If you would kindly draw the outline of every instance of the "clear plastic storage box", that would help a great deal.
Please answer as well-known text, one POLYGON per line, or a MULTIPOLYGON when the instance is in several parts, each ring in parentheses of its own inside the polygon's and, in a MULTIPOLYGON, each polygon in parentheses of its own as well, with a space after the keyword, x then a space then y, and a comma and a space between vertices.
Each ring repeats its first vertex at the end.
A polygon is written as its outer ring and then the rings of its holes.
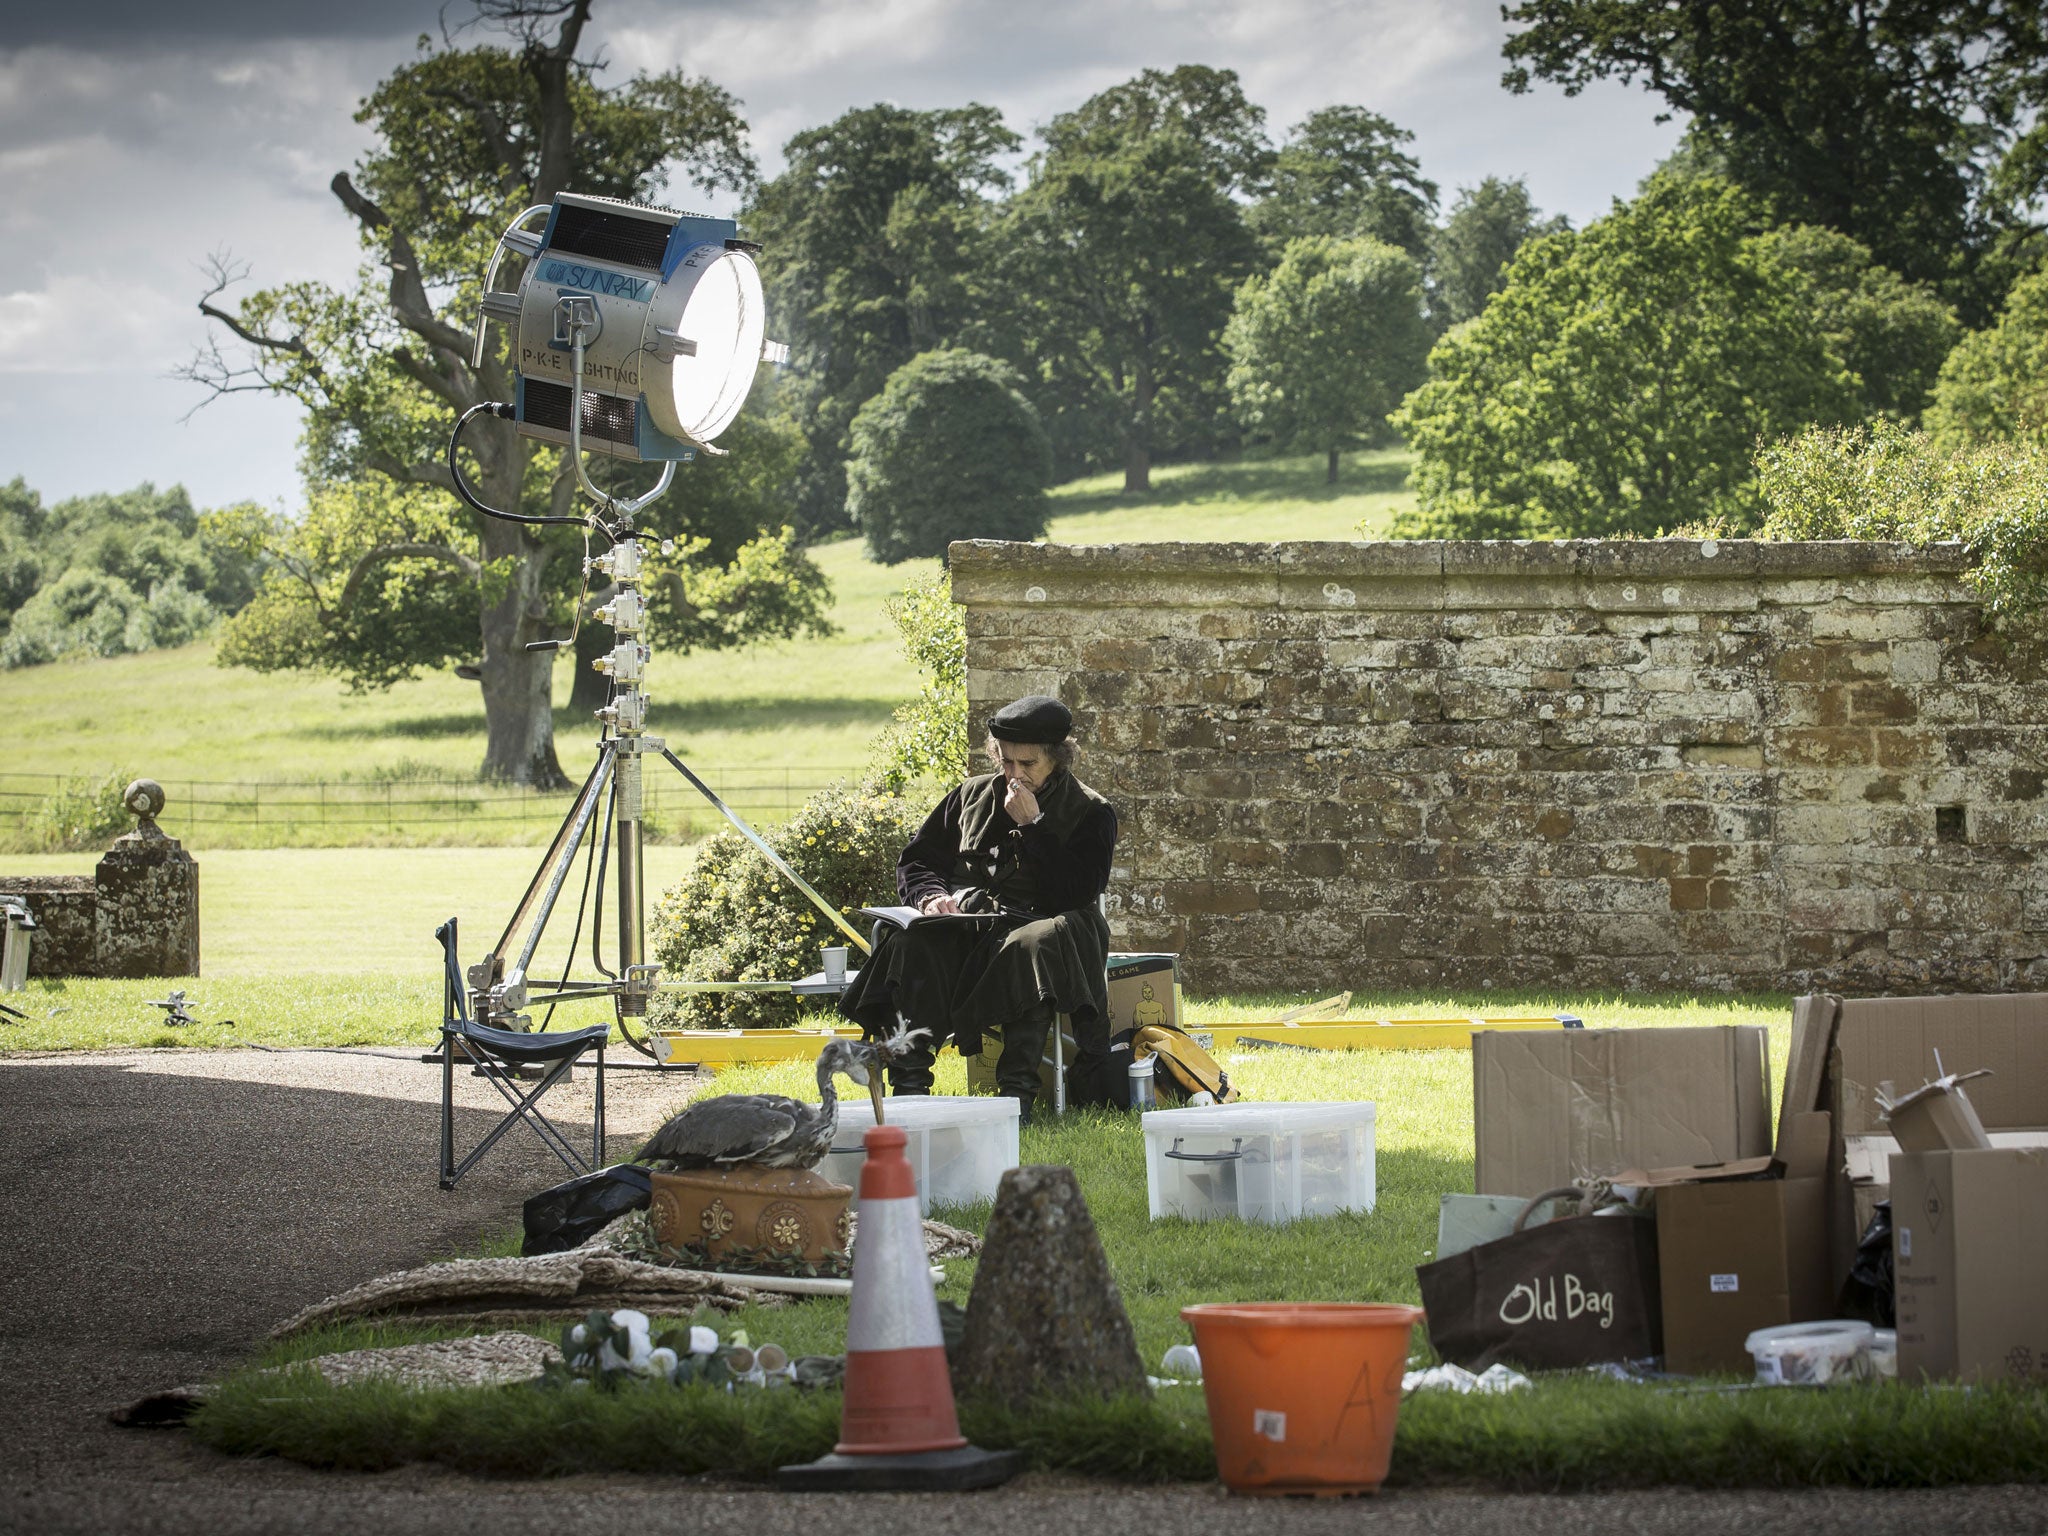
POLYGON ((1148 1112, 1143 1115, 1150 1217, 1178 1216, 1193 1220, 1234 1219, 1275 1224, 1302 1217, 1372 1209, 1375 1202, 1375 1103, 1357 1102, 1235 1104, 1148 1112))
MULTIPOLYGON (((1001 1174, 1019 1163, 1018 1102, 1011 1097, 949 1096, 889 1097, 885 1102, 886 1123, 903 1128, 909 1137, 906 1152, 915 1174, 921 1211, 928 1213, 934 1207, 963 1205, 995 1197, 1001 1174)), ((854 1188, 853 1206, 859 1202, 859 1175, 866 1156, 862 1138, 875 1124, 872 1102, 865 1096, 840 1099, 833 1149, 817 1167, 822 1176, 854 1188)))

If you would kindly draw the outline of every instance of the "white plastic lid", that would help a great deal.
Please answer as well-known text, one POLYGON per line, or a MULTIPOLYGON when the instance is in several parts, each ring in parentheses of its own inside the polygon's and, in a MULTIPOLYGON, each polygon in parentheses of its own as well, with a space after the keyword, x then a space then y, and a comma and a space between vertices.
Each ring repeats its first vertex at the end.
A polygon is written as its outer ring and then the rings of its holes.
POLYGON ((1792 1352, 1804 1355, 1848 1355, 1870 1348, 1877 1330, 1870 1323, 1852 1320, 1829 1320, 1778 1325, 1749 1333, 1744 1348, 1753 1355, 1792 1352))
MULTIPOLYGON (((926 1129, 941 1126, 1015 1121, 1019 1114, 1019 1100, 1008 1096, 913 1095, 885 1098, 885 1123, 909 1128, 926 1129)), ((863 1091, 858 1097, 842 1097, 838 1103, 838 1128, 835 1141, 842 1141, 849 1131, 862 1131, 876 1124, 872 1102, 863 1091)))
POLYGON ((1174 1135, 1277 1135, 1297 1131, 1336 1128, 1374 1122, 1376 1115, 1375 1101, 1329 1101, 1325 1102, 1275 1102, 1241 1103, 1149 1111, 1140 1116, 1145 1131, 1174 1135))

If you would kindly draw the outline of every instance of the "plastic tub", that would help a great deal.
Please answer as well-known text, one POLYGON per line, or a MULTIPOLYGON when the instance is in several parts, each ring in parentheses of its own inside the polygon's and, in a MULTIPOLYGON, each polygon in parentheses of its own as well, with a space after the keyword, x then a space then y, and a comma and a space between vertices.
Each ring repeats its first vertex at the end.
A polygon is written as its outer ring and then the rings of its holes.
POLYGON ((1758 1385, 1822 1385, 1851 1380, 1869 1380, 1873 1373, 1872 1352, 1876 1329, 1866 1322, 1839 1320, 1782 1325, 1751 1332, 1744 1343, 1755 1363, 1758 1385))
MULTIPOLYGON (((1020 1164, 1018 1100, 1005 1097, 935 1095, 886 1098, 886 1123, 904 1128, 909 1136, 905 1152, 915 1174, 920 1210, 927 1215, 934 1206, 960 1206, 994 1198, 1002 1173, 1020 1164)), ((832 1151, 818 1165, 819 1174, 856 1190, 851 1206, 858 1207, 859 1175, 867 1155, 861 1138, 875 1125, 872 1101, 865 1096, 840 1100, 832 1151)))
POLYGON ((1237 1493, 1342 1495, 1377 1491, 1388 1472, 1412 1328, 1424 1315, 1418 1307, 1386 1304, 1251 1303, 1189 1306, 1180 1312, 1195 1334, 1220 1478, 1237 1493))
POLYGON ((1375 1201, 1375 1104, 1369 1101, 1234 1104, 1152 1111, 1141 1116, 1145 1144, 1150 1217, 1177 1216, 1192 1220, 1232 1219, 1273 1224, 1342 1211, 1372 1211, 1375 1201))

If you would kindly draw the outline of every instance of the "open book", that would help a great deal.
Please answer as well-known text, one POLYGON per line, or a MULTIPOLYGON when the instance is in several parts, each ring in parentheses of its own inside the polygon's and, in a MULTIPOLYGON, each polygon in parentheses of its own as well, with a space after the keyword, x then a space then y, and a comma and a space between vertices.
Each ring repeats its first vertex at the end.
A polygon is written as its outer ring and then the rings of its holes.
POLYGON ((913 905, 863 907, 858 914, 869 919, 888 923, 899 929, 906 929, 912 925, 940 923, 985 926, 1001 920, 1031 915, 1014 911, 941 914, 924 914, 913 905))

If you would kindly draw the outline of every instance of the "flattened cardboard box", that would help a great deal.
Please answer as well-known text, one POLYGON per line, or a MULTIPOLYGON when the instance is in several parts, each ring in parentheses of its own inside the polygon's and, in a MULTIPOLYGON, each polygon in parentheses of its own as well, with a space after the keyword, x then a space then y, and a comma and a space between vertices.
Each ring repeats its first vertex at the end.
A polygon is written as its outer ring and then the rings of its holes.
POLYGON ((2048 994, 1840 999, 1821 995, 1797 1000, 1784 1112, 1828 1108, 1834 1115, 1828 1182, 1832 1275, 1838 1284, 1847 1273, 1859 1236, 1888 1189, 1881 1172, 1871 1182, 1858 1182, 1849 1169, 1882 1168, 1881 1154, 1891 1148, 1857 1140, 1890 1135, 1878 1094, 1887 1082, 1901 1096, 1937 1075, 1935 1051, 1947 1073, 1987 1069, 1991 1075, 1969 1082, 1968 1098, 1995 1145, 2007 1139, 1998 1133, 2048 1129, 2048 994))
POLYGON ((1771 1151, 1766 1030, 1760 1026, 1538 1031, 1480 1031, 1473 1034, 1476 1193, 1528 1197, 1583 1177, 1605 1177, 1629 1168, 1667 1168, 1765 1156, 1771 1151))
POLYGON ((1890 1164, 1900 1381, 1929 1377, 2048 1385, 2048 1148, 1997 1148, 1900 1154, 1890 1164))
POLYGON ((1755 1329, 1833 1316, 1834 1290, 1828 1283, 1824 1183, 1829 1135, 1826 1114, 1806 1112, 1782 1127, 1777 1156, 1709 1166, 1625 1174, 1615 1181, 1654 1190, 1666 1367, 1675 1373, 1725 1372, 1749 1375, 1753 1364, 1744 1342, 1755 1329))

